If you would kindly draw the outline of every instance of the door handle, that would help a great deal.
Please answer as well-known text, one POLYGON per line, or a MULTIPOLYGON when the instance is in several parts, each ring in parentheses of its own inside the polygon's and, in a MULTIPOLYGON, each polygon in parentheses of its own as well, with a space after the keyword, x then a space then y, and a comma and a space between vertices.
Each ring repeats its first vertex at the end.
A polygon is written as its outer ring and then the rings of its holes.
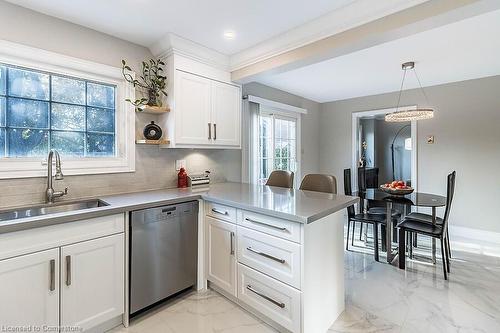
POLYGON ((216 140, 217 132, 216 128, 216 124, 215 123, 213 124, 214 128, 214 140, 216 140))
POLYGON ((71 255, 70 257, 69 255, 65 257, 66 265, 66 282, 65 282, 67 286, 70 286, 72 282, 71 275, 71 255))
POLYGON ((208 138, 210 141, 212 136, 211 131, 211 123, 208 123, 208 127, 209 135, 208 133, 208 138))
POLYGON ((285 265, 286 261, 285 259, 281 259, 273 256, 266 253, 255 250, 253 248, 249 247, 247 247, 247 250, 251 252, 259 255, 264 257, 278 262, 285 265))
POLYGON ((282 302, 277 301, 268 296, 253 289, 251 285, 247 285, 246 288, 248 290, 261 297, 277 306, 281 308, 285 308, 285 304, 282 302))
POLYGON ((232 232, 230 234, 230 254, 233 255, 235 254, 234 243, 234 238, 235 234, 236 233, 232 232))
POLYGON ((50 268, 50 276, 49 289, 50 291, 54 291, 55 289, 55 259, 51 259, 49 264, 50 268))

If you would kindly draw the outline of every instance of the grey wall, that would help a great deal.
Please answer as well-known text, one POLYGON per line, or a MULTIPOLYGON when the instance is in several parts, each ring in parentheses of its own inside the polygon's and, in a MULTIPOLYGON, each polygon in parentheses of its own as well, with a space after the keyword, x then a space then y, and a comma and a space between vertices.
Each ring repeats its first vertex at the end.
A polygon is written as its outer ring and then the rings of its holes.
MULTIPOLYGON (((418 122, 418 191, 440 194, 446 194, 446 175, 453 170, 457 170, 457 179, 455 199, 450 220, 451 225, 480 229, 489 231, 500 232, 500 223, 498 218, 491 218, 491 213, 498 204, 500 197, 500 151, 499 147, 500 137, 500 100, 499 96, 500 86, 500 76, 486 78, 430 87, 426 89, 430 102, 436 109, 435 118, 418 122), (435 135, 435 144, 426 144, 427 135, 435 135)), ((320 168, 322 172, 329 172, 339 176, 344 168, 351 167, 351 112, 362 111, 394 107, 397 100, 397 93, 379 95, 326 103, 321 106, 320 121, 320 168)), ((404 93, 402 105, 418 104, 426 105, 419 90, 411 90, 404 93)))
MULTIPOLYGON (((317 173, 319 170, 319 116, 320 104, 316 102, 273 88, 254 82, 243 86, 243 94, 256 96, 267 99, 286 104, 307 109, 309 113, 302 115, 301 122, 301 169, 302 175, 309 173, 317 173)), ((301 181, 298 179, 297 177, 296 181, 301 181)))
MULTIPOLYGON (((157 147, 136 146, 136 172, 110 175, 66 176, 63 182, 56 182, 57 188, 69 186, 69 198, 75 198, 151 189, 156 189, 175 186, 176 182, 175 159, 186 159, 188 172, 196 172, 208 169, 212 171, 213 178, 217 181, 230 180, 239 181, 241 177, 241 154, 239 150, 211 150, 161 149, 157 147)), ((141 61, 152 56, 146 48, 64 21, 4 2, 0 0, 0 39, 6 40, 113 66, 120 66, 121 59, 126 59, 137 68, 141 61)), ((29 178, 27 179, 12 179, 0 180, 0 207, 25 204, 44 201, 45 178, 29 178)))

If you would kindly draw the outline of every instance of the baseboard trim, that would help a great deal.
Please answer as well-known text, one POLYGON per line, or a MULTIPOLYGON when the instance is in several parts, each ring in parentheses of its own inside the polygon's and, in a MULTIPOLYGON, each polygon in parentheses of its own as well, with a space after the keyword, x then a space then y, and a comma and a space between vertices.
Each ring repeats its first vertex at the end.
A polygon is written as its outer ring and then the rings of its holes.
POLYGON ((472 241, 478 241, 482 242, 495 243, 500 245, 500 233, 465 227, 455 226, 449 226, 450 238, 455 237, 465 238, 472 241))

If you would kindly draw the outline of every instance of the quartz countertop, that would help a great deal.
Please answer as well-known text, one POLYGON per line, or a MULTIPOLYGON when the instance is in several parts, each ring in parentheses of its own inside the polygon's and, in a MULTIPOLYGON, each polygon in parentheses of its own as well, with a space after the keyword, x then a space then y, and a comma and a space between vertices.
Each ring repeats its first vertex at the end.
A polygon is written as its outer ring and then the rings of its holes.
POLYGON ((0 221, 0 233, 10 232, 103 216, 154 207, 201 199, 265 214, 299 223, 310 223, 360 201, 357 197, 308 191, 296 190, 260 185, 254 185, 243 183, 228 183, 213 184, 206 188, 193 190, 189 188, 181 189, 170 189, 147 191, 98 197, 110 205, 106 206, 19 219, 0 221))

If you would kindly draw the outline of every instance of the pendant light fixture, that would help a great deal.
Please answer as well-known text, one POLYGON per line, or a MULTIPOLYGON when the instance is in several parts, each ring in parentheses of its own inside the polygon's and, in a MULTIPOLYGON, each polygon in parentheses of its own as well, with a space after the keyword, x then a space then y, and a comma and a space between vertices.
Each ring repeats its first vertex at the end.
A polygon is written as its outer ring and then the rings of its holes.
POLYGON ((415 62, 406 62, 402 64, 402 70, 404 71, 401 85, 399 93, 396 111, 385 115, 385 121, 390 122, 403 122, 417 120, 421 120, 433 118, 434 114, 434 109, 430 108, 419 108, 411 110, 398 111, 404 86, 406 75, 408 70, 413 70, 418 83, 428 105, 429 104, 428 100, 419 78, 415 70, 415 62))

